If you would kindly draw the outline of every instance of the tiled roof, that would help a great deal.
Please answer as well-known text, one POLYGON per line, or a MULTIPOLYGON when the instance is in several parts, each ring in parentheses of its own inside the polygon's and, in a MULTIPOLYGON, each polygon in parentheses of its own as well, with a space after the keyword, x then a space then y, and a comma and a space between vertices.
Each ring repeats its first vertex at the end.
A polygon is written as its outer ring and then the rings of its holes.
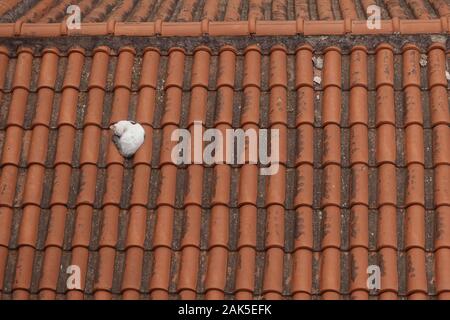
MULTIPOLYGON (((414 42, 401 46, 386 43, 342 45, 336 41, 336 46, 326 45, 324 51, 306 44, 290 47, 276 44, 266 49, 252 43, 241 49, 234 46, 199 46, 192 50, 173 46, 169 51, 157 47, 139 48, 123 46, 116 50, 105 46, 59 50, 54 47, 3 47, 0 51, 0 298, 268 298, 340 298, 369 299, 366 268, 373 264, 381 267, 381 290, 370 292, 372 298, 450 298, 450 140, 449 89, 446 77, 450 54, 445 44, 422 45, 414 42), (257 164, 230 165, 226 164, 177 166, 171 162, 172 132, 178 128, 191 128, 194 120, 201 120, 207 128, 277 128, 280 134, 280 169, 274 176, 259 176, 257 164), (146 132, 145 142, 132 159, 122 159, 111 139, 109 124, 128 117, 142 124, 146 132), (66 290, 67 266, 80 266, 82 290, 66 290), (323 68, 313 67, 312 57, 323 57, 323 68)), ((406 1, 412 5, 421 1, 406 1)))
POLYGON ((181 1, 169 0, 149 1, 121 0, 72 0, 68 1, 40 0, 16 1, 0 1, 0 37, 57 37, 70 35, 85 36, 178 36, 182 37, 213 36, 223 36, 328 35, 400 34, 421 34, 450 33, 450 4, 448 0, 293 0, 231 0, 187 0, 181 1), (81 23, 81 28, 68 27, 68 18, 74 11, 67 12, 69 5, 78 5, 81 23), (380 10, 380 27, 374 29, 366 20, 373 18, 373 11, 369 10, 375 4, 380 10))
POLYGON ((275 0, 271 1, 265 0, 185 0, 181 1, 171 0, 156 1, 114 0, 66 0, 62 1, 46 0, 31 0, 25 1, 12 0, 0 2, 0 22, 14 22, 18 20, 25 22, 46 23, 61 22, 66 14, 66 8, 70 5, 79 5, 83 22, 100 22, 109 20, 138 22, 162 20, 167 21, 200 21, 205 18, 214 21, 236 21, 254 18, 261 20, 294 20, 298 18, 309 20, 339 20, 347 18, 365 20, 367 15, 367 8, 372 5, 377 5, 381 8, 382 17, 386 19, 397 17, 401 19, 429 19, 450 16, 450 6, 447 0, 359 0, 355 1, 349 0, 275 0))

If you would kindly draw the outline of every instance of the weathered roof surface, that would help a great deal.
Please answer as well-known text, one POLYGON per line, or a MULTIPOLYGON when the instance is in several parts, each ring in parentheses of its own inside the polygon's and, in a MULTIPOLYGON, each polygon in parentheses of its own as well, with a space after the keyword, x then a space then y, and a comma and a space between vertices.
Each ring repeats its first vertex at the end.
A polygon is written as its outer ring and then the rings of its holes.
POLYGON ((152 0, 145 1, 125 0, 121 1, 117 0, 67 0, 61 1, 49 0, 1 1, 0 8, 0 22, 14 22, 19 20, 24 22, 43 23, 61 22, 66 14, 66 10, 69 5, 79 5, 83 22, 101 22, 110 20, 135 22, 154 21, 160 19, 164 21, 200 21, 205 18, 214 21, 230 21, 249 20, 253 18, 261 20, 294 20, 298 18, 309 20, 339 20, 347 18, 365 20, 367 16, 367 8, 372 5, 377 5, 381 8, 382 18, 387 19, 397 17, 401 19, 430 19, 450 16, 450 6, 448 0, 389 0, 385 1, 367 0, 356 1, 348 0, 294 0, 276 0, 272 1, 262 0, 207 0, 203 1, 191 0, 178 1, 174 0, 164 0, 160 1, 152 0))
POLYGON ((262 298, 341 299, 450 298, 450 140, 449 91, 447 74, 450 52, 443 42, 424 46, 412 42, 400 47, 382 41, 376 45, 324 46, 323 51, 305 44, 293 48, 277 44, 265 49, 253 43, 242 49, 229 44, 216 49, 203 44, 189 51, 181 46, 162 51, 159 47, 137 48, 125 45, 116 50, 108 47, 59 49, 52 46, 3 47, 0 51, 0 295, 2 299, 39 298, 77 299, 106 298, 262 298), (205 128, 272 128, 280 131, 280 169, 274 176, 260 176, 257 164, 207 166, 202 164, 178 166, 171 161, 171 133, 178 128, 191 128, 195 120, 203 121, 205 128), (146 142, 132 159, 123 160, 112 141, 109 123, 128 118, 140 122, 146 130, 146 142), (366 284, 368 264, 381 267, 381 290, 369 292, 366 284), (80 266, 82 289, 66 290, 67 266, 80 266), (312 57, 323 57, 323 68, 313 66, 312 57))

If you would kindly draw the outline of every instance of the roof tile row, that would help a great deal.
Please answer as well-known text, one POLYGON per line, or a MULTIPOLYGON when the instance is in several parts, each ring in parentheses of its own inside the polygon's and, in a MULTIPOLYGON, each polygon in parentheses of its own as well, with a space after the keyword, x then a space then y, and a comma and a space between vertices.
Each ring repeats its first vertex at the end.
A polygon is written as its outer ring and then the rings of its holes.
POLYGON ((26 22, 61 22, 66 14, 66 10, 69 5, 79 5, 82 22, 123 21, 139 22, 160 20, 167 21, 197 21, 204 19, 215 21, 230 21, 249 20, 253 18, 260 20, 294 20, 298 18, 314 20, 338 20, 347 18, 365 20, 369 15, 368 9, 374 5, 378 5, 383 17, 397 17, 401 19, 415 18, 423 20, 450 15, 450 5, 444 0, 407 0, 403 2, 396 0, 381 1, 367 0, 356 1, 344 0, 337 2, 326 0, 307 1, 303 0, 290 1, 282 0, 251 0, 247 1, 235 0, 230 1, 218 0, 195 1, 191 0, 178 1, 170 0, 157 1, 109 0, 102 1, 82 0, 63 1, 39 0, 21 2, 15 0, 6 2, 0 7, 0 18, 5 22, 20 20, 26 22))
POLYGON ((394 18, 390 20, 380 20, 380 28, 373 28, 364 20, 353 20, 349 18, 344 20, 328 21, 324 20, 318 21, 310 21, 302 19, 282 21, 267 20, 267 21, 254 19, 246 21, 230 22, 210 21, 206 19, 199 22, 164 22, 160 20, 139 23, 114 21, 93 23, 81 23, 79 28, 69 28, 66 22, 56 23, 25 23, 19 20, 14 23, 0 23, 0 37, 48 37, 71 36, 136 36, 191 37, 212 36, 288 36, 303 35, 307 36, 322 35, 367 35, 390 34, 445 34, 450 32, 450 16, 444 16, 439 19, 421 20, 413 20, 394 18))

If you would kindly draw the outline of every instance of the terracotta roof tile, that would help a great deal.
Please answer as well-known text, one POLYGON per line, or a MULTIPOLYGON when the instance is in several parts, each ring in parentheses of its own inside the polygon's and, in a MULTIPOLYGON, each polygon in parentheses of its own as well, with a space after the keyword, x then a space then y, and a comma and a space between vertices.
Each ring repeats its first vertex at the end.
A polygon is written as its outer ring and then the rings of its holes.
MULTIPOLYGON (((134 43, 56 49, 55 45, 20 47, 7 45, 0 50, 0 297, 19 299, 83 299, 194 298, 279 299, 429 299, 450 297, 450 219, 450 119, 448 103, 448 47, 439 42, 427 45, 405 38, 401 41, 364 42, 347 45, 299 45, 276 40, 269 45, 258 41, 238 42, 233 40, 202 45, 155 45, 147 47, 134 43), (173 135, 179 127, 194 133, 196 121, 202 121, 202 130, 218 128, 224 135, 227 129, 279 130, 278 172, 264 177, 260 163, 249 161, 250 145, 245 145, 245 163, 231 165, 227 163, 178 165, 172 162, 173 135), (145 142, 131 159, 122 158, 113 141, 109 125, 124 118, 138 121, 145 129, 145 142), (381 287, 378 291, 367 288, 367 267, 375 264, 381 268, 381 287), (81 289, 68 289, 65 283, 69 264, 81 268, 81 289), (317 64, 317 58, 323 59, 323 67, 317 64)), ((271 1, 203 1, 100 1, 96 3, 80 0, 84 21, 153 21, 159 18, 169 22, 211 20, 225 21, 250 20, 249 29, 253 18, 264 20, 362 19, 363 9, 374 1, 363 1, 357 5, 352 1, 271 1)), ((65 3, 33 1, 12 6, 11 12, 0 7, 4 22, 12 18, 30 22, 61 22, 65 3)), ((446 2, 407 1, 407 8, 398 1, 384 1, 383 12, 389 17, 431 19, 447 15, 446 2)))

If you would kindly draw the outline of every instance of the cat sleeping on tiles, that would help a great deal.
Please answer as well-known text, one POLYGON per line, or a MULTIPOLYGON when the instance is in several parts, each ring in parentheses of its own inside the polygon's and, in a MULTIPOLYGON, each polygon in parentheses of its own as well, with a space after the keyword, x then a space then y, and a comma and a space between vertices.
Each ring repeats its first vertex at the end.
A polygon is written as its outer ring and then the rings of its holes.
POLYGON ((143 143, 145 138, 145 133, 144 128, 140 124, 133 121, 121 120, 111 125, 110 128, 113 132, 113 141, 123 157, 128 158, 132 157, 139 148, 143 143))

